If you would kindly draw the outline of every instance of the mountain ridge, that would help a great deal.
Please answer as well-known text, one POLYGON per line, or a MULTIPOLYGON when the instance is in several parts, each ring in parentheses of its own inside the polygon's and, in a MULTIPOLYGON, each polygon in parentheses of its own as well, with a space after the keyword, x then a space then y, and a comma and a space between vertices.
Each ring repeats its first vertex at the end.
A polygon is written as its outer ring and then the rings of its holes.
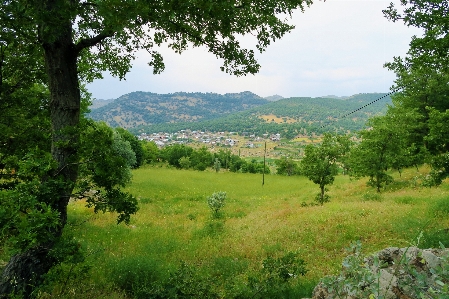
POLYGON ((253 132, 258 134, 269 133, 273 134, 281 132, 283 136, 290 138, 299 135, 321 134, 327 132, 337 132, 346 133, 355 132, 363 128, 369 117, 385 114, 387 107, 391 102, 391 97, 386 93, 370 93, 353 95, 345 99, 327 98, 314 98, 300 97, 283 99, 222 117, 198 122, 185 123, 159 124, 135 127, 128 129, 134 133, 174 132, 187 129, 205 131, 213 131, 253 132))
POLYGON ((126 94, 99 107, 97 102, 95 106, 91 106, 91 111, 88 115, 95 120, 99 120, 104 121, 113 127, 119 127, 128 128, 143 125, 166 123, 187 122, 191 122, 216 118, 236 112, 246 110, 251 108, 269 103, 269 101, 251 92, 247 91, 239 93, 227 93, 223 95, 212 93, 193 93, 179 92, 167 94, 160 94, 148 92, 138 91, 126 94))

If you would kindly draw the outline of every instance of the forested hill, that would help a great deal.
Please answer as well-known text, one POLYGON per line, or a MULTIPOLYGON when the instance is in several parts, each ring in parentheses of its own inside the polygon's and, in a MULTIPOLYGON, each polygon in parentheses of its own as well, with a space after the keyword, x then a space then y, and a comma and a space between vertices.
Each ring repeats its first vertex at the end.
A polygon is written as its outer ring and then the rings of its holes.
POLYGON ((164 123, 195 122, 212 119, 260 106, 269 103, 269 101, 260 97, 253 93, 247 91, 239 93, 231 93, 222 95, 214 93, 188 93, 180 92, 169 94, 159 94, 147 92, 133 92, 122 96, 115 100, 109 102, 103 106, 96 102, 91 107, 91 113, 88 115, 95 120, 100 120, 104 121, 113 127, 131 128, 143 125, 159 124, 164 123))
POLYGON ((192 123, 163 124, 147 126, 141 126, 131 129, 132 133, 171 132, 175 132, 183 129, 217 131, 226 131, 264 133, 281 133, 284 137, 291 138, 299 134, 309 135, 312 133, 319 134, 330 131, 353 132, 362 129, 368 118, 372 116, 385 113, 387 105, 391 103, 391 98, 384 93, 365 93, 343 98, 327 98, 323 97, 315 98, 298 97, 281 99, 277 101, 224 117, 211 120, 192 123), (382 97, 382 99, 355 112, 345 117, 344 116, 382 97))
MULTIPOLYGON (((344 121, 343 116, 353 111, 386 95, 385 93, 368 93, 366 94, 357 94, 349 97, 341 98, 334 98, 321 97, 317 98, 299 97, 294 97, 280 100, 251 110, 252 115, 260 117, 264 119, 268 122, 275 122, 279 123, 288 122, 295 122, 320 123, 320 125, 330 121, 344 121), (276 116, 271 119, 270 116, 276 116)), ((352 122, 360 120, 364 121, 369 117, 375 114, 384 112, 387 104, 391 103, 391 98, 388 96, 348 116, 346 119, 352 122)))

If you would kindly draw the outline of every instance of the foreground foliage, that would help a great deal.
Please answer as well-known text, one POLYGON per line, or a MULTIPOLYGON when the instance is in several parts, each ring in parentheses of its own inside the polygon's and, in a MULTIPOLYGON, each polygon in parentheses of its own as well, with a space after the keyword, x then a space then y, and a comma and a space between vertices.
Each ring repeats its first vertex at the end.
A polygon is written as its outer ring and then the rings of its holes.
MULTIPOLYGON (((19 251, 12 258, 0 277, 0 296, 6 296, 11 293, 23 293, 27 298, 41 281, 44 274, 50 270, 54 263, 50 253, 60 237, 67 222, 67 207, 78 182, 82 165, 92 161, 83 159, 82 133, 85 128, 82 119, 82 84, 102 77, 102 72, 109 71, 122 79, 129 70, 138 50, 147 50, 151 57, 149 64, 156 75, 164 70, 163 57, 154 48, 164 44, 179 54, 191 46, 196 47, 205 46, 210 52, 223 60, 222 71, 236 75, 254 74, 261 68, 255 59, 254 50, 242 49, 237 36, 250 33, 256 36, 256 49, 261 53, 273 41, 280 38, 295 27, 277 16, 291 15, 294 9, 301 9, 310 4, 311 0, 258 1, 249 3, 238 1, 162 1, 80 1, 49 0, 45 1, 5 0, 0 5, 0 23, 2 27, 0 39, 0 91, 2 99, 1 105, 8 108, 8 112, 26 110, 28 105, 38 108, 36 114, 24 113, 25 117, 11 118, 13 126, 23 132, 26 127, 20 122, 31 120, 36 126, 30 127, 31 135, 44 136, 41 147, 16 158, 16 150, 2 146, 1 159, 11 162, 24 160, 31 168, 22 167, 19 185, 24 184, 23 188, 10 192, 2 199, 7 207, 21 212, 19 221, 0 219, 2 232, 6 223, 13 223, 13 232, 28 230, 25 220, 35 220, 28 223, 43 223, 39 230, 46 231, 41 240, 34 238, 34 243, 28 240, 24 242, 24 246, 15 246, 19 251), (35 171, 39 160, 43 160, 44 172, 35 171), (45 119, 42 132, 39 125, 40 119, 45 119), (17 203, 22 195, 26 206, 17 203), (48 221, 36 220, 45 217, 48 221), (9 109, 9 102, 15 109, 9 109), (30 160, 30 155, 38 157, 30 160)), ((112 180, 99 178, 108 177, 108 173, 94 173, 89 176, 105 189, 90 197, 89 205, 94 206, 96 211, 119 211, 119 221, 129 221, 129 215, 135 213, 137 208, 134 198, 120 190, 121 181, 113 173, 112 180)), ((115 148, 116 154, 131 153, 121 145, 115 148)), ((25 149, 31 148, 32 140, 21 138, 25 149)), ((140 153, 134 152, 137 156, 131 166, 141 163, 140 153)), ((91 187, 85 181, 80 188, 91 187)), ((2 239, 9 237, 8 232, 2 234, 2 239)), ((34 229, 30 228, 30 235, 35 235, 34 229)), ((106 141, 102 134, 100 144, 106 141)), ((101 127, 97 132, 106 133, 101 127)), ((113 172, 114 164, 108 169, 113 172)))
POLYGON ((305 263, 295 252, 289 252, 282 257, 274 258, 270 256, 263 260, 258 269, 252 272, 246 278, 243 274, 244 284, 241 283, 231 275, 242 275, 241 271, 246 267, 229 259, 222 259, 214 265, 210 265, 207 269, 198 270, 198 265, 192 265, 182 261, 175 269, 169 270, 168 275, 164 275, 162 269, 154 261, 132 258, 124 259, 117 263, 110 274, 113 281, 129 295, 136 299, 145 298, 263 298, 284 298, 291 289, 290 280, 297 276, 304 276, 307 272, 305 263), (213 280, 211 276, 218 278, 213 280))
MULTIPOLYGON (((321 287, 326 289, 327 293, 334 295, 338 298, 346 298, 353 295, 359 298, 381 299, 395 297, 403 298, 444 299, 449 298, 449 251, 441 244, 441 249, 423 251, 411 246, 404 248, 389 248, 370 256, 363 255, 361 251, 361 241, 352 243, 348 251, 349 255, 344 260, 342 264, 343 269, 338 276, 327 276, 321 280, 321 287)), ((331 296, 323 296, 327 299, 331 296)))
POLYGON ((449 13, 449 9, 445 0, 436 0, 432 1, 422 0, 400 1, 404 8, 403 12, 392 4, 384 12, 385 16, 394 22, 401 21, 406 25, 423 29, 423 35, 412 39, 408 53, 404 58, 398 57, 384 66, 395 72, 397 77, 394 88, 401 90, 393 98, 392 114, 400 119, 405 115, 414 114, 418 116, 417 121, 408 131, 408 135, 401 137, 400 143, 404 142, 414 160, 420 163, 426 162, 432 165, 433 170, 428 181, 428 185, 438 185, 445 177, 449 176, 448 147, 448 134, 442 134, 445 130, 442 122, 448 117, 449 103, 448 99, 449 83, 449 55, 447 39, 449 28, 447 24, 447 17, 449 13))

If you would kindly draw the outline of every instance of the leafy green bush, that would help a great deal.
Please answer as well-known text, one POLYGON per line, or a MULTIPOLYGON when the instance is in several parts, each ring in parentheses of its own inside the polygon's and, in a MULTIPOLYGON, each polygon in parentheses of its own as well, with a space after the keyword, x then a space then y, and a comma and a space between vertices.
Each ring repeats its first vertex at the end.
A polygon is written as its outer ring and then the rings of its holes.
POLYGON ((189 265, 182 261, 180 267, 175 272, 171 273, 169 279, 159 286, 156 292, 153 296, 141 297, 142 298, 202 298, 206 299, 211 298, 219 298, 219 297, 215 289, 214 280, 207 277, 202 276, 196 267, 189 265))
POLYGON ((214 164, 214 168, 216 172, 219 172, 221 168, 221 163, 219 159, 217 158, 215 158, 214 164))
POLYGON ((216 237, 222 234, 224 230, 224 223, 222 220, 218 219, 211 219, 211 221, 208 221, 203 228, 199 229, 198 230, 194 232, 194 236, 197 237, 201 238, 208 237, 216 237))
POLYGON ((289 252, 283 256, 276 258, 269 256, 262 262, 262 270, 254 275, 248 277, 248 289, 238 296, 238 298, 288 298, 292 288, 289 282, 294 278, 300 275, 303 276, 308 272, 305 261, 298 257, 298 253, 294 252, 289 252))
POLYGON ((249 263, 246 259, 242 259, 236 258, 229 256, 225 256, 223 257, 216 257, 213 262, 212 267, 212 274, 215 278, 215 276, 220 277, 224 279, 231 279, 247 270, 249 263))
POLYGON ((290 176, 295 175, 299 175, 300 173, 300 168, 298 164, 290 158, 286 157, 282 157, 281 159, 275 161, 277 174, 290 176))
POLYGON ((190 168, 191 164, 190 157, 182 157, 178 160, 180 167, 180 168, 185 169, 186 169, 190 168))
POLYGON ((39 298, 39 294, 47 293, 59 297, 66 295, 69 291, 73 291, 85 282, 90 276, 90 272, 91 266, 85 262, 86 253, 79 242, 72 235, 66 235, 59 239, 49 254, 55 263, 55 264, 43 277, 43 283, 36 288, 32 294, 39 298))
MULTIPOLYGON (((371 295, 375 294, 379 295, 379 293, 378 276, 371 271, 364 261, 365 257, 361 252, 362 245, 360 239, 358 241, 351 243, 350 247, 346 249, 349 254, 344 260, 342 264, 343 270, 341 274, 337 276, 328 276, 322 279, 322 282, 329 292, 334 292, 340 298, 346 298, 356 292, 362 296, 361 298, 372 298, 371 295)), ((376 267, 380 265, 378 258, 375 262, 376 267)), ((377 296, 375 298, 382 298, 377 296)))
POLYGON ((225 192, 219 191, 221 192, 216 192, 207 198, 207 202, 209 207, 211 210, 213 218, 219 218, 220 214, 219 215, 220 210, 225 204, 226 194, 227 196, 226 192, 225 192))

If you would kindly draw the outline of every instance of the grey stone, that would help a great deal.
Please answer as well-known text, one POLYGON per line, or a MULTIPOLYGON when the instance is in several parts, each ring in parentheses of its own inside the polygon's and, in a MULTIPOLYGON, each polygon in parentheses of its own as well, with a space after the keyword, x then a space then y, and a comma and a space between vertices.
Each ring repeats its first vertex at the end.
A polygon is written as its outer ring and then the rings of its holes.
MULTIPOLYGON (((420 296, 418 293, 425 294, 431 289, 441 291, 441 287, 436 282, 436 278, 432 271, 442 265, 443 260, 442 257, 449 257, 449 249, 427 249, 423 250, 415 247, 402 248, 392 247, 387 248, 365 258, 364 264, 359 270, 369 274, 368 276, 373 278, 368 285, 362 285, 365 292, 363 295, 361 289, 344 296, 345 299, 366 299, 366 289, 378 298, 379 294, 382 298, 389 299, 414 299, 420 296), (412 272, 417 273, 421 278, 418 280, 412 272), (378 265, 376 259, 380 262, 378 265)), ((326 285, 321 281, 315 288, 311 299, 344 299, 338 297, 336 291, 329 291, 326 285)), ((346 282, 347 269, 343 269, 339 277, 342 280, 346 282)), ((337 286, 334 279, 333 290, 337 286)))

